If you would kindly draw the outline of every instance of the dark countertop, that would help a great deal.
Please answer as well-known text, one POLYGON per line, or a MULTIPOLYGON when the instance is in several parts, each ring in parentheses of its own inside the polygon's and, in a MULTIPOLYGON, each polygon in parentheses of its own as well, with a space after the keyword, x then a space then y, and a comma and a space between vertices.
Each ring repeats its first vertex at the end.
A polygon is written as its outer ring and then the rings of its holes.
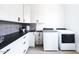
POLYGON ((24 35, 18 32, 14 32, 16 33, 9 34, 4 36, 4 40, 1 44, 0 42, 0 49, 4 48, 4 47, 13 42, 22 36, 24 35))
POLYGON ((43 30, 30 30, 32 31, 27 31, 30 32, 43 32, 43 30))
POLYGON ((57 32, 59 31, 53 30, 37 30, 34 32, 57 32))
POLYGON ((4 48, 5 47, 16 40, 29 32, 43 32, 43 30, 32 30, 25 33, 25 34, 18 32, 17 32, 10 34, 4 36, 4 40, 1 44, 0 42, 0 49, 4 48))
POLYGON ((25 34, 17 32, 10 34, 4 36, 4 40, 1 44, 0 42, 0 49, 4 48, 5 47, 16 40, 24 35, 29 32, 44 32, 41 30, 32 30, 25 33, 25 34))
POLYGON ((57 32, 59 31, 53 30, 45 30, 42 32, 57 32))
POLYGON ((27 32, 46 32, 44 31, 49 32, 59 32, 56 30, 31 30, 27 32))
POLYGON ((43 32, 43 30, 36 30, 36 32, 43 32))
MULTIPOLYGON (((0 49, 4 48, 5 47, 16 40, 24 35, 23 33, 19 32, 14 32, 16 33, 9 34, 4 36, 4 40, 1 44, 0 42, 0 49)), ((29 32, 41 32, 39 31, 32 30, 25 33, 25 34, 29 32)))

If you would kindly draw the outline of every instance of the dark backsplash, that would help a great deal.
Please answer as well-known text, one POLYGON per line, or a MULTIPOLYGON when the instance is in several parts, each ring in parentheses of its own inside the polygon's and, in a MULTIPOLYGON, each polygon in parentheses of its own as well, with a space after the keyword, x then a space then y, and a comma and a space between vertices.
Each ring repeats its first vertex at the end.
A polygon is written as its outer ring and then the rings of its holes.
POLYGON ((0 35, 5 35, 13 33, 19 31, 19 29, 21 26, 22 25, 18 24, 7 22, 1 22, 0 20, 0 35))

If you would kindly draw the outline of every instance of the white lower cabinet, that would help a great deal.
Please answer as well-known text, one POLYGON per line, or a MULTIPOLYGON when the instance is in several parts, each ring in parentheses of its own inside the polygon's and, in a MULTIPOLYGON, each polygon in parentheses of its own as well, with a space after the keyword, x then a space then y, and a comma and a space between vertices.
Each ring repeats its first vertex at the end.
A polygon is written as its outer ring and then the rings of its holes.
POLYGON ((39 32, 35 32, 35 44, 38 45, 39 45, 40 41, 39 34, 39 32))
POLYGON ((35 47, 35 37, 34 32, 30 32, 26 34, 20 38, 10 44, 2 49, 0 51, 1 54, 26 54, 28 50, 29 47, 35 47))
POLYGON ((8 52, 12 51, 11 47, 13 46, 9 45, 0 50, 0 54, 6 54, 8 52))
POLYGON ((29 39, 30 37, 29 42, 29 47, 35 47, 35 32, 30 32, 30 36, 29 39))
POLYGON ((3 54, 26 54, 27 50, 28 52, 29 44, 29 39, 30 33, 28 33, 26 34, 12 43, 0 50, 0 53, 3 54), (8 50, 8 51, 7 52, 7 50, 8 50))
POLYGON ((42 45, 43 43, 43 33, 41 32, 35 32, 35 44, 38 45, 42 45))

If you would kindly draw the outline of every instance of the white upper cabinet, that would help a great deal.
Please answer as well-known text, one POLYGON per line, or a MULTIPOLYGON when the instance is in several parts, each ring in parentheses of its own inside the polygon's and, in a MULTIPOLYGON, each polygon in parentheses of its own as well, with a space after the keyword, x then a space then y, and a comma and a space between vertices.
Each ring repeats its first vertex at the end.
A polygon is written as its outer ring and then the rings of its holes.
POLYGON ((8 15, 9 21, 19 22, 23 22, 23 5, 19 4, 10 4, 12 5, 8 5, 8 15))
POLYGON ((0 4, 0 20, 8 20, 8 5, 6 4, 0 4))
POLYGON ((64 10, 63 5, 51 5, 37 4, 1 4, 0 7, 0 20, 6 20, 16 22, 32 23, 38 23, 38 25, 43 24, 45 24, 46 27, 50 27, 48 26, 53 27, 64 27, 64 10))
POLYGON ((18 22, 30 23, 30 12, 31 14, 30 8, 31 10, 30 4, 23 4, 25 5, 21 4, 1 4, 0 7, 0 20, 5 20, 9 21, 18 22))
POLYGON ((39 4, 34 4, 32 5, 31 6, 31 22, 34 23, 38 22, 39 23, 43 23, 44 21, 44 15, 45 9, 44 11, 44 6, 39 4))
POLYGON ((23 7, 23 14, 24 22, 26 23, 30 23, 30 14, 31 10, 30 12, 31 7, 30 9, 30 4, 24 4, 23 7))
POLYGON ((4 20, 16 22, 23 22, 23 5, 19 4, 1 4, 0 7, 0 20, 4 20))

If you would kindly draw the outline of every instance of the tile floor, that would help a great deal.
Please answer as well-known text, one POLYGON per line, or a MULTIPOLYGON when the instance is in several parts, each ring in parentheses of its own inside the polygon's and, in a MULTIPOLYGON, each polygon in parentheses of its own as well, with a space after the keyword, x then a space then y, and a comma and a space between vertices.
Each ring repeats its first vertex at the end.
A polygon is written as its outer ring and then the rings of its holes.
POLYGON ((27 54, 79 54, 75 51, 44 51, 43 48, 44 47, 38 46, 34 48, 29 48, 27 54))

